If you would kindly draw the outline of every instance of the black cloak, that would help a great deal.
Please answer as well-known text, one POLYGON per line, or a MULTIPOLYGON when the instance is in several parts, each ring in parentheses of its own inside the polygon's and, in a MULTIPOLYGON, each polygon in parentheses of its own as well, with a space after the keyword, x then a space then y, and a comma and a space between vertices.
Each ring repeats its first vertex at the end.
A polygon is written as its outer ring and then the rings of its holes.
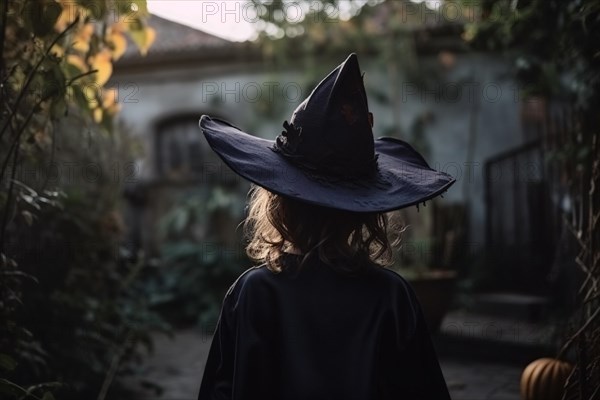
POLYGON ((450 398, 420 306, 412 289, 405 279, 391 270, 373 265, 362 269, 360 273, 348 276, 314 258, 298 269, 299 256, 284 255, 285 269, 280 273, 273 273, 264 265, 250 268, 240 275, 225 296, 205 368, 198 400, 224 399, 247 400, 434 400, 446 400, 450 398))

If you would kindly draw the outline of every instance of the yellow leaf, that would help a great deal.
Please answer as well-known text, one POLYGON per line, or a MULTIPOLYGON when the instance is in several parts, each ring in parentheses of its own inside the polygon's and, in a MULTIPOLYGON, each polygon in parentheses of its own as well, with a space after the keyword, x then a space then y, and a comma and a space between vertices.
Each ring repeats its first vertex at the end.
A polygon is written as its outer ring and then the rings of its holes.
POLYGON ((153 28, 149 27, 138 29, 130 29, 129 34, 131 38, 137 46, 141 54, 145 56, 148 50, 155 40, 156 36, 156 32, 153 28))
POLYGON ((94 25, 91 23, 87 23, 77 31, 74 37, 73 42, 73 48, 81 52, 86 53, 89 51, 89 47, 91 39, 94 33, 94 25))
POLYGON ((60 45, 56 44, 54 44, 51 49, 49 53, 53 54, 57 57, 63 57, 64 55, 64 50, 60 45))
POLYGON ((112 46, 112 57, 115 61, 119 59, 125 52, 127 47, 127 43, 125 37, 120 32, 116 32, 116 31, 108 35, 107 40, 112 46))
POLYGON ((72 47, 79 52, 83 53, 87 53, 89 50, 89 43, 81 40, 80 38, 76 37, 75 37, 73 42, 72 47))
POLYGON ((125 22, 121 19, 119 19, 119 20, 111 25, 110 30, 111 33, 123 33, 127 30, 127 26, 125 22))
POLYGON ((100 108, 95 108, 93 111, 93 116, 94 122, 99 123, 102 121, 103 115, 103 110, 100 108))
POLYGON ((120 110, 121 108, 119 104, 115 103, 116 104, 113 104, 107 108, 106 107, 105 111, 108 115, 113 116, 117 114, 120 110))
POLYGON ((62 11, 60 15, 55 24, 55 30, 58 32, 62 32, 71 23, 72 23, 79 14, 80 10, 75 2, 71 0, 61 0, 60 4, 62 8, 62 11))
POLYGON ((89 42, 94 34, 95 28, 93 23, 86 23, 83 27, 79 29, 78 34, 81 38, 89 42))
POLYGON ((94 84, 86 85, 82 86, 83 94, 88 103, 88 108, 91 110, 100 107, 100 103, 98 99, 99 95, 99 86, 94 84))
POLYGON ((94 75, 95 83, 100 87, 104 86, 109 79, 112 74, 113 66, 112 67, 111 56, 110 51, 105 49, 96 55, 91 63, 92 69, 97 71, 94 75))
POLYGON ((117 89, 113 88, 107 88, 109 89, 104 89, 103 93, 102 104, 103 109, 107 109, 116 103, 116 98, 117 100, 118 93, 117 89))
POLYGON ((83 59, 79 56, 72 54, 71 54, 67 56, 67 62, 72 65, 79 69, 81 73, 88 71, 88 68, 83 59))

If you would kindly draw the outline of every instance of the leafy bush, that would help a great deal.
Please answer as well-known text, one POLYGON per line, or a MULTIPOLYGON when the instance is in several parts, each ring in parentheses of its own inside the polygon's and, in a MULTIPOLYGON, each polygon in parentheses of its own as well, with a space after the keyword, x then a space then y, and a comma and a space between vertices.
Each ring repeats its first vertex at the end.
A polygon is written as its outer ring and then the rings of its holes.
POLYGON ((120 183, 109 173, 111 160, 127 159, 130 147, 126 137, 113 130, 115 116, 119 109, 115 94, 102 88, 112 73, 112 63, 123 54, 127 45, 125 34, 145 53, 155 34, 145 23, 147 12, 145 0, 127 2, 96 0, 81 2, 50 0, 0 2, 0 87, 0 316, 3 322, 0 326, 0 392, 4 398, 53 398, 52 392, 62 398, 91 397, 104 398, 115 374, 139 356, 136 342, 150 344, 147 331, 151 327, 166 327, 158 315, 150 311, 146 289, 140 282, 150 272, 143 261, 133 262, 121 252, 120 183))
POLYGON ((61 192, 38 191, 35 186, 43 186, 49 177, 43 169, 43 163, 30 161, 26 167, 37 172, 25 183, 19 183, 23 190, 16 205, 16 220, 25 223, 10 225, 7 252, 15 255, 13 262, 5 264, 2 273, 9 279, 3 280, 3 313, 7 323, 3 328, 0 354, 12 382, 24 385, 28 382, 57 381, 63 383, 56 392, 62 399, 106 392, 116 374, 132 372, 132 361, 139 360, 142 354, 137 342, 151 347, 150 330, 168 330, 168 326, 152 308, 152 294, 145 282, 156 278, 156 269, 142 257, 132 257, 121 245, 124 228, 120 217, 122 177, 114 174, 116 168, 113 159, 127 160, 132 146, 124 132, 119 132, 120 142, 110 136, 90 130, 86 148, 81 146, 81 120, 72 117, 61 127, 61 136, 57 143, 61 150, 52 163, 60 168, 71 166, 69 172, 61 171, 55 184, 62 188, 61 192), (85 166, 97 172, 85 175, 85 166), (24 217, 26 212, 31 212, 32 217, 24 217))
POLYGON ((169 316, 172 322, 181 323, 195 322, 207 326, 216 322, 224 294, 240 272, 250 265, 241 243, 240 232, 235 230, 236 224, 242 219, 243 213, 244 198, 239 191, 216 186, 194 189, 184 194, 174 207, 162 220, 160 228, 165 240, 161 250, 164 271, 160 281, 156 282, 154 292, 158 291, 164 294, 160 308, 169 316))

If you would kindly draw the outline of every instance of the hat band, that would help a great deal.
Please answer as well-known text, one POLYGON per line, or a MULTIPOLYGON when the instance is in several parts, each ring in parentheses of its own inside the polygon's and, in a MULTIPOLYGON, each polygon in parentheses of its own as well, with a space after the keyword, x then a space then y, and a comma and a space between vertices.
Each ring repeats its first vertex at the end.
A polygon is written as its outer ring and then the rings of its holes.
POLYGON ((318 161, 311 160, 303 154, 298 154, 298 149, 301 138, 302 128, 297 128, 285 121, 283 125, 286 130, 281 133, 276 139, 273 145, 268 148, 281 155, 294 165, 311 173, 338 179, 342 177, 347 179, 358 178, 365 178, 374 174, 377 170, 377 154, 374 154, 373 158, 366 163, 359 164, 354 160, 350 160, 346 163, 339 163, 339 159, 334 156, 323 157, 318 161))

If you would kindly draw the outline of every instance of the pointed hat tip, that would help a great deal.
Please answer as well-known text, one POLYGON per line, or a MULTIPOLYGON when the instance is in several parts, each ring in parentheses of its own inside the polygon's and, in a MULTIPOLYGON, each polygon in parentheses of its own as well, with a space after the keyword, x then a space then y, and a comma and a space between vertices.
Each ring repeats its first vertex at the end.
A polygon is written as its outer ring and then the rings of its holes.
POLYGON ((344 64, 355 63, 357 66, 358 64, 358 59, 357 54, 353 52, 352 54, 351 52, 345 61, 344 64))
POLYGON ((342 73, 347 74, 349 71, 356 72, 360 75, 361 74, 357 56, 356 53, 351 53, 342 64, 340 70, 340 74, 342 73))

